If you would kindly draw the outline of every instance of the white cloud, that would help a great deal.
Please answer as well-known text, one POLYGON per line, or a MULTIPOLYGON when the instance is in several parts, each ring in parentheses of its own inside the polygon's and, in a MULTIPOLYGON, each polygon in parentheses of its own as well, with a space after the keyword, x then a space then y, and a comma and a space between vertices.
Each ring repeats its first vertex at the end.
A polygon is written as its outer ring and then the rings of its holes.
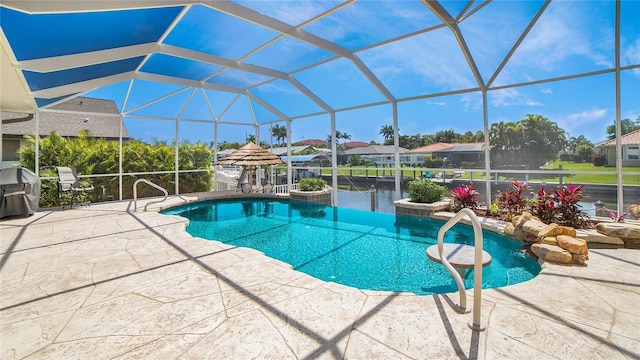
POLYGON ((540 91, 541 93, 546 94, 552 94, 553 92, 554 91, 550 88, 541 88, 540 91))
POLYGON ((564 116, 560 116, 556 118, 551 120, 555 121, 559 126, 569 132, 579 127, 589 123, 598 122, 603 119, 605 119, 608 115, 607 109, 596 109, 592 110, 586 110, 581 112, 569 114, 564 116))
MULTIPOLYGON (((622 56, 621 63, 624 65, 631 65, 640 64, 640 38, 633 42, 628 45, 621 50, 621 58, 622 56)), ((632 70, 635 74, 640 74, 640 68, 636 68, 632 70)))
POLYGON ((489 92, 490 97, 489 100, 490 105, 496 107, 519 106, 532 106, 539 107, 544 106, 544 104, 530 99, 524 95, 520 93, 517 89, 513 88, 509 88, 507 89, 503 89, 489 92))
POLYGON ((425 102, 429 105, 443 106, 447 106, 449 104, 445 101, 438 101, 428 100, 425 102))
POLYGON ((446 29, 440 29, 431 32, 385 45, 360 53, 361 57, 377 76, 385 82, 400 82, 417 86, 416 91, 424 93, 427 87, 435 87, 445 91, 464 88, 478 87, 467 63, 450 31, 446 29))
POLYGON ((590 59, 596 64, 608 67, 613 65, 609 54, 613 44, 613 38, 610 27, 605 24, 598 24, 598 14, 592 14, 600 10, 583 7, 580 3, 568 2, 559 2, 551 4, 545 13, 536 24, 516 52, 512 60, 516 64, 550 70, 556 68, 570 57, 577 56, 590 59))

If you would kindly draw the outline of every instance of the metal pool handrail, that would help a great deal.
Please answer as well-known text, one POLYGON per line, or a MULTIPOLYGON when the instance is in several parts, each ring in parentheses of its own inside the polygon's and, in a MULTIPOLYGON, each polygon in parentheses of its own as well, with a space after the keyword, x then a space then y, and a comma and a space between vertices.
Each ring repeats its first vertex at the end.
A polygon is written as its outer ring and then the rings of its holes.
POLYGON ((483 266, 482 264, 483 238, 481 226, 478 218, 474 212, 467 208, 463 208, 452 218, 445 223, 440 229, 438 233, 438 245, 437 243, 438 252, 441 262, 446 268, 454 279, 457 285, 460 296, 460 310, 466 313, 470 311, 467 306, 466 290, 461 276, 450 263, 443 254, 443 241, 445 232, 466 216, 470 219, 473 226, 475 242, 474 245, 474 284, 473 315, 472 320, 468 324, 471 329, 481 331, 485 329, 485 325, 481 323, 480 315, 481 311, 482 270, 483 266))
POLYGON ((161 200, 153 201, 147 203, 144 208, 144 211, 147 211, 147 207, 151 204, 158 203, 162 202, 166 200, 168 196, 168 194, 167 190, 160 186, 148 180, 144 179, 139 179, 134 182, 133 187, 134 212, 135 211, 137 211, 137 184, 141 182, 143 182, 163 192, 165 197, 161 200))

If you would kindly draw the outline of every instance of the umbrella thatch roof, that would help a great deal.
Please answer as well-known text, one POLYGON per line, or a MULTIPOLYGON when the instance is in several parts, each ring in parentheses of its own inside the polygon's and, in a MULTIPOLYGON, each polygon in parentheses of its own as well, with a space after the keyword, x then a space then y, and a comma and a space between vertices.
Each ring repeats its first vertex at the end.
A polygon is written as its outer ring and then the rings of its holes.
POLYGON ((248 166, 260 166, 275 165, 284 163, 278 156, 256 145, 252 142, 249 142, 241 148, 224 157, 213 165, 225 165, 248 166))

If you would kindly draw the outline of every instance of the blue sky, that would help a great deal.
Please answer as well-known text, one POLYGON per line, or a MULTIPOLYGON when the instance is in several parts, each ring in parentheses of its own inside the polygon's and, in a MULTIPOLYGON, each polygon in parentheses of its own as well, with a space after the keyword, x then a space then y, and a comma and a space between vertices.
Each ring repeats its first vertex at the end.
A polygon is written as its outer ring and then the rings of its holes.
MULTIPOLYGON (((146 57, 137 71, 247 90, 251 97, 210 89, 204 90, 181 84, 167 84, 145 78, 134 81, 125 107, 124 101, 130 82, 122 81, 83 93, 87 96, 113 99, 126 114, 125 123, 130 136, 147 140, 173 140, 177 117, 180 139, 211 141, 213 137, 213 118, 218 119, 217 141, 241 142, 258 127, 261 140, 269 142, 269 125, 284 125, 279 116, 292 117, 292 140, 325 139, 330 132, 330 118, 322 108, 322 103, 336 110, 336 128, 351 135, 351 141, 383 141, 379 128, 393 122, 392 105, 384 104, 386 90, 398 101, 399 128, 401 134, 432 134, 439 130, 474 131, 483 130, 482 93, 476 90, 478 83, 452 31, 429 9, 419 1, 363 1, 347 4, 337 1, 236 1, 237 5, 244 6, 291 26, 298 26, 310 37, 295 37, 198 4, 165 11, 163 27, 178 13, 183 14, 172 31, 158 42, 168 46, 146 57), (324 41, 336 44, 344 53, 356 55, 354 60, 317 45, 324 41), (314 102, 300 87, 312 92, 321 103, 314 102), (378 79, 385 89, 381 90, 370 77, 378 79), (279 79, 269 74, 286 74, 279 79), (241 65, 226 68, 229 62, 241 65)), ((458 25, 483 82, 489 85, 487 96, 489 122, 522 120, 527 114, 540 114, 557 123, 572 136, 583 135, 593 142, 605 139, 606 129, 615 119, 615 31, 614 25, 615 1, 552 1, 505 64, 501 64, 526 27, 543 5, 544 1, 494 1, 485 6, 477 2, 467 9, 465 1, 442 1, 442 7, 454 18, 463 16, 458 25), (529 84, 536 81, 565 78, 569 79, 529 84), (572 78, 585 72, 597 75, 572 78)), ((620 60, 621 118, 637 119, 640 112, 640 1, 623 0, 621 4, 620 60)), ((12 31, 2 26, 14 48, 12 31)))

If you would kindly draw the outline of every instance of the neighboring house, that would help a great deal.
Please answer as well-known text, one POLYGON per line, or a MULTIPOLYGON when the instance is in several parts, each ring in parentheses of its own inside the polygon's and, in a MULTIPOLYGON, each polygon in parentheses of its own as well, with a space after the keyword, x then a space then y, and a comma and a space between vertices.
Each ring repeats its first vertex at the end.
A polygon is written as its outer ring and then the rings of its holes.
POLYGON ((358 141, 354 141, 350 142, 346 142, 342 144, 338 144, 341 146, 346 150, 360 147, 365 147, 369 146, 369 143, 362 142, 358 141))
POLYGON ((317 146, 324 147, 328 146, 325 140, 315 139, 305 139, 307 140, 299 141, 292 144, 295 146, 305 146, 303 145, 310 146, 317 146))
POLYGON ((479 142, 477 143, 466 143, 456 144, 453 146, 433 152, 433 155, 442 158, 447 158, 447 164, 451 164, 452 167, 462 167, 463 162, 474 164, 484 163, 484 142, 479 142))
MULTIPOLYGON (((119 141, 121 117, 115 102, 111 100, 78 97, 41 111, 39 115, 38 136, 47 137, 54 130, 64 137, 77 137, 79 133, 85 130, 97 138, 102 138, 112 141, 119 141)), ((6 112, 2 112, 2 168, 14 166, 20 161, 17 152, 25 142, 24 135, 36 133, 36 122, 34 114, 25 114, 6 112)), ((123 124, 122 135, 123 141, 128 142, 129 136, 123 124)))
MULTIPOLYGON (((309 167, 327 167, 331 166, 331 160, 330 153, 326 153, 320 152, 320 153, 305 155, 292 155, 291 160, 292 166, 309 167)), ((285 162, 287 162, 287 155, 280 157, 285 162)))
MULTIPOLYGON (((640 129, 639 129, 621 136, 622 158, 622 166, 640 166, 640 129)), ((616 138, 598 143, 594 146, 597 153, 605 157, 605 166, 616 166, 616 138)))
MULTIPOLYGON (((287 148, 286 146, 284 147, 279 147, 269 148, 265 149, 267 150, 273 154, 280 156, 286 156, 287 152, 287 148)), ((302 146, 291 146, 291 153, 298 153, 314 147, 308 145, 304 145, 302 146)))
POLYGON ((439 142, 409 150, 401 156, 401 163, 416 166, 421 166, 424 162, 425 158, 430 157, 434 157, 434 153, 438 151, 458 145, 457 143, 449 143, 439 142))
MULTIPOLYGON (((347 150, 344 153, 344 159, 340 159, 347 163, 352 156, 357 155, 363 158, 369 159, 373 165, 389 165, 395 163, 394 146, 392 145, 372 145, 364 147, 358 147, 347 150)), ((407 149, 399 147, 399 154, 407 153, 407 149)))

